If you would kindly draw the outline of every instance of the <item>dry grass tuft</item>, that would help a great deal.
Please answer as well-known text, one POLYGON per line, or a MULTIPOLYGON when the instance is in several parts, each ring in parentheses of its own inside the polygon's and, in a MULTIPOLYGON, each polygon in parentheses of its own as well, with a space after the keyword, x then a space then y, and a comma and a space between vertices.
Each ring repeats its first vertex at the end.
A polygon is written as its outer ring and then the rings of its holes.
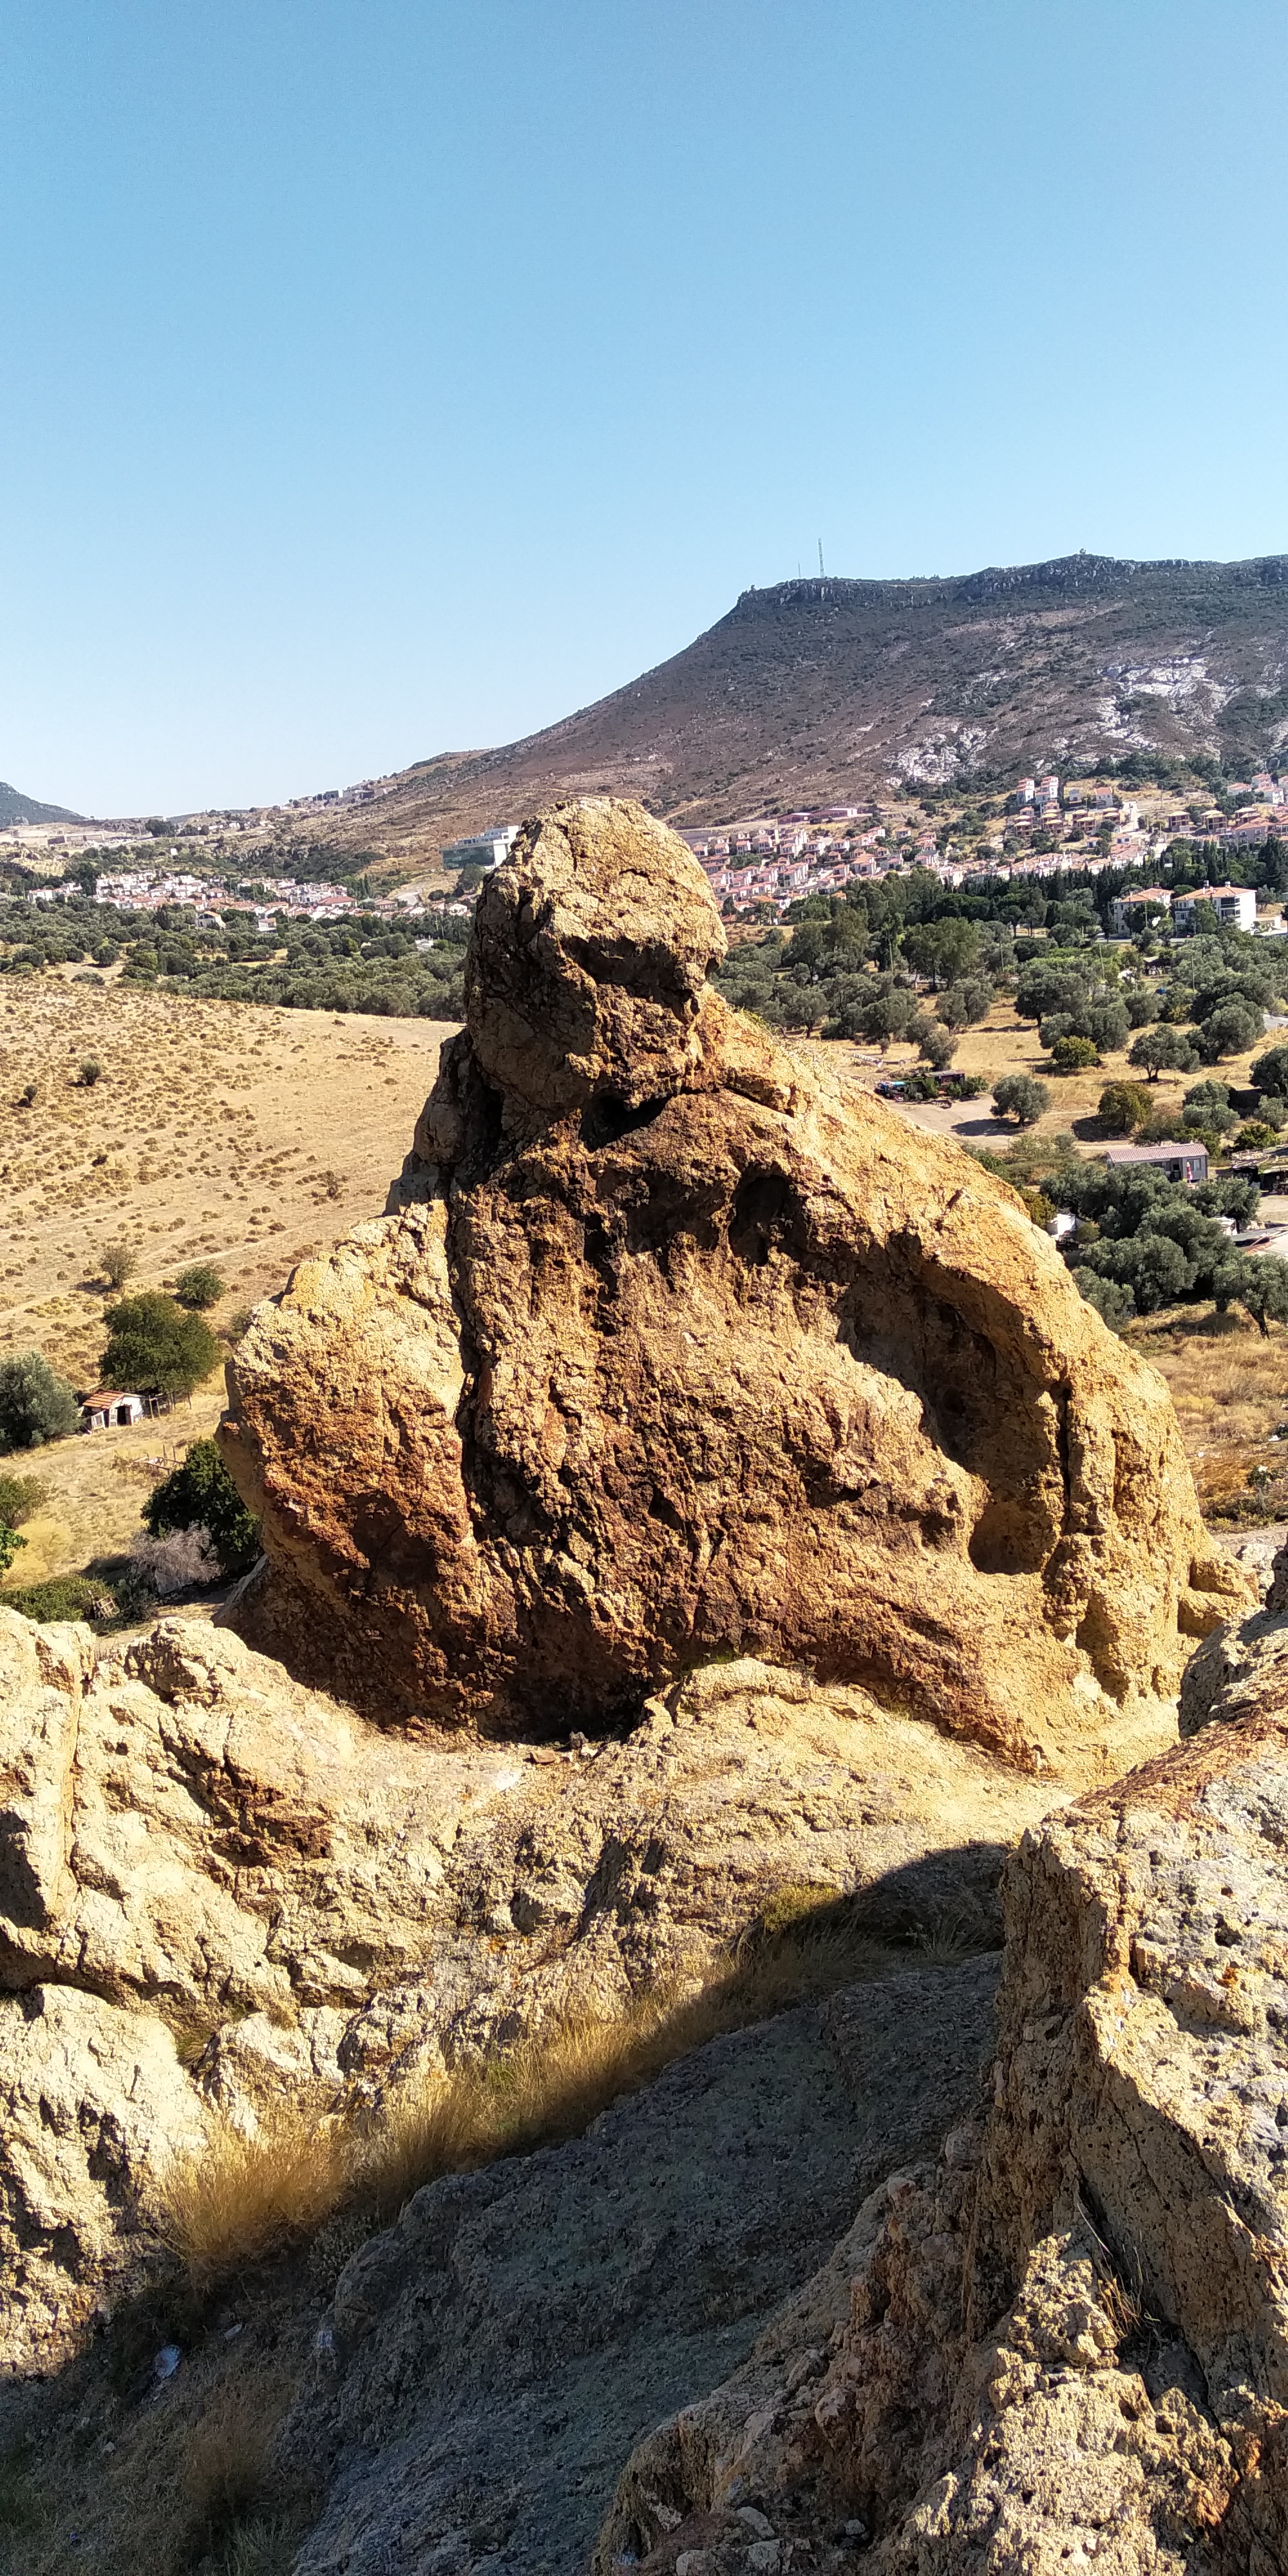
POLYGON ((283 2520, 256 2517, 231 2534, 221 2559, 221 2576, 289 2576, 296 2563, 299 2545, 299 2531, 283 2520))
POLYGON ((174 2159, 162 2180, 160 2196, 162 2231, 199 2283, 221 2276, 243 2263, 262 2259, 283 2244, 320 2226, 344 2197, 350 2182, 352 2163, 350 2138, 343 2124, 334 2120, 303 2121, 284 2112, 250 2137, 226 2122, 214 2127, 201 2154, 174 2159))
POLYGON ((1098 2299, 1108 2318, 1120 2345, 1130 2344, 1141 2332, 1144 2322, 1144 2309, 1142 2297, 1126 2287, 1116 2274, 1100 2277, 1097 2287, 1098 2299))
POLYGON ((669 2063, 723 2032, 735 2030, 902 1961, 863 1934, 851 1903, 828 1889, 781 1889, 709 1982, 689 1989, 653 1988, 615 2019, 570 2019, 548 2028, 504 2055, 403 2084, 367 2120, 283 2116, 250 2139, 231 2127, 216 2129, 201 2155, 176 2160, 162 2186, 162 2232, 203 2285, 321 2228, 347 2203, 383 2224, 426 2182, 580 2134, 612 2103, 653 2080, 669 2063))
POLYGON ((273 2444, 285 2403, 285 2389, 261 2372, 242 2380, 228 2380, 214 2392, 190 2433, 182 2473, 183 2498, 193 2533, 208 2542, 228 2534, 267 2503, 270 2487, 273 2444))

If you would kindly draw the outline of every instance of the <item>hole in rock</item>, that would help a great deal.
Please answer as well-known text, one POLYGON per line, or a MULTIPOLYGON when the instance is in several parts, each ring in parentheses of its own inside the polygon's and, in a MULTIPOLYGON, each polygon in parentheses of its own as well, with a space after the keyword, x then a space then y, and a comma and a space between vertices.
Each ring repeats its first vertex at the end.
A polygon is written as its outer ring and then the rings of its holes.
POLYGON ((632 1107, 618 1094, 605 1092, 592 1100, 582 1112, 580 1127, 581 1139, 588 1149, 597 1150, 652 1123, 667 1105, 666 1097, 652 1098, 632 1107))
POLYGON ((771 1246, 791 1220, 799 1214, 798 1202, 787 1178, 779 1171, 754 1166, 745 1173, 736 1190, 730 1217, 729 1237, 732 1250, 752 1267, 766 1264, 771 1246))
POLYGON ((1045 1559, 1052 1535, 1043 1520, 1010 1495, 992 1495, 971 1535, 968 1550, 972 1564, 982 1573, 1021 1574, 1040 1571, 1045 1559))

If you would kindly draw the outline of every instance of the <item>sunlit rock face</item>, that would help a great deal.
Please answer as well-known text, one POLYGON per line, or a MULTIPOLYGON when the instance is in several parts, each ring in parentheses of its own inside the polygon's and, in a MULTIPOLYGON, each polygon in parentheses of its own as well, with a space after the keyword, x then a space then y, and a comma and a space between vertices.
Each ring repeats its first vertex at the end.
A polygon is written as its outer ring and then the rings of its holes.
POLYGON ((731 1654, 795 1663, 1062 1778, 1106 1776, 1167 1738, 1184 1656, 1243 1593, 1204 1535, 1167 1394, 1155 1374, 1103 1327, 1017 1201, 949 1142, 913 1129, 886 1105, 805 1070, 705 983, 724 936, 705 878, 680 840, 633 804, 590 798, 533 819, 480 896, 467 967, 468 1029, 449 1043, 388 1213, 297 1270, 282 1300, 260 1309, 235 1358, 223 1453, 263 1527, 266 1561, 233 1613, 244 1637, 385 1722, 535 1733, 615 1725, 683 1671, 731 1654))

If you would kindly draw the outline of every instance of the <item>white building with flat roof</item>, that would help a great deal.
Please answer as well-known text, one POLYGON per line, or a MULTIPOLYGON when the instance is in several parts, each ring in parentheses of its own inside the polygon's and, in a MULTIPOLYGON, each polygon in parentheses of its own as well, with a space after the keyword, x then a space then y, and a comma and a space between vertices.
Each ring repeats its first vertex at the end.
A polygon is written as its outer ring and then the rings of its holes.
POLYGON ((1221 926, 1231 926, 1250 933, 1256 926, 1256 889, 1224 885, 1203 887, 1176 897, 1172 909, 1172 918, 1177 927, 1186 930, 1192 929, 1195 904, 1211 903, 1221 926))
POLYGON ((472 865, 489 871, 502 864, 507 857, 518 833, 519 826, 508 825, 488 828, 474 835, 444 846, 442 854, 443 867, 454 870, 472 865))

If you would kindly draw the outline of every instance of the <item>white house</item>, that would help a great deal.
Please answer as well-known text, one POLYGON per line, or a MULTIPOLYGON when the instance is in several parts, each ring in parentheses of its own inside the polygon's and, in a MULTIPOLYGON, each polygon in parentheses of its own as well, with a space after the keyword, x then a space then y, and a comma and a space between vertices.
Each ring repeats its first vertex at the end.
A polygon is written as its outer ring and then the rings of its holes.
POLYGON ((1173 922, 1182 930, 1192 930, 1195 904, 1211 903, 1221 926, 1231 926, 1252 933, 1256 924, 1256 889, 1226 885, 1200 888, 1175 898, 1172 911, 1173 922))
POLYGON ((500 865, 507 859, 519 828, 516 824, 488 828, 475 835, 444 846, 442 853, 443 866, 448 869, 458 869, 474 865, 488 871, 500 865))

